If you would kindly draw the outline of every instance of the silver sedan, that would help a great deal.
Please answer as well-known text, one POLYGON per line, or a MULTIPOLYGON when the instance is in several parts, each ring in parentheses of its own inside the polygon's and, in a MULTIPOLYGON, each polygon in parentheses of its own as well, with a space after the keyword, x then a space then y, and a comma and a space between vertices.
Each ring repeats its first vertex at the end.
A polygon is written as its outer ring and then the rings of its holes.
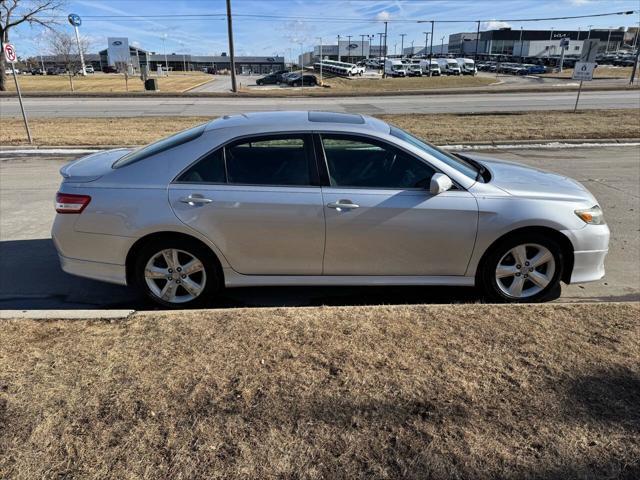
POLYGON ((123 285, 135 285, 145 296, 166 307, 203 305, 225 287, 292 285, 427 285, 480 286, 491 301, 530 302, 547 300, 564 283, 590 282, 602 278, 610 233, 597 200, 582 185, 570 178, 512 163, 448 153, 378 119, 352 114, 320 112, 273 112, 227 116, 190 129, 136 150, 120 149, 96 153, 62 167, 63 180, 56 198, 57 213, 52 234, 64 272, 123 285))

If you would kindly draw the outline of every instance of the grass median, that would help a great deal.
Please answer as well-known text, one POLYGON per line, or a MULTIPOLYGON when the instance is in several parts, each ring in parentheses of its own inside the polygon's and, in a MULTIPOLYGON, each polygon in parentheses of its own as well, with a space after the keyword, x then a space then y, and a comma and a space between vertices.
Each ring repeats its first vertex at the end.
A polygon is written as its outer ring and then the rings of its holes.
MULTIPOLYGON (((85 76, 73 76, 74 92, 79 93, 89 92, 93 93, 134 92, 144 92, 144 85, 139 76, 130 76, 126 82, 124 74, 107 74, 98 73, 85 76)), ((68 75, 43 76, 19 75, 19 81, 21 92, 71 92, 71 88, 68 75)), ((173 73, 168 76, 157 78, 159 91, 180 93, 213 79, 213 77, 202 72, 192 72, 190 73, 173 73)), ((7 83, 9 91, 15 91, 15 85, 12 79, 7 83)))
POLYGON ((409 306, 251 309, 138 314, 125 321, 53 321, 5 320, 0 331, 0 477, 19 479, 45 478, 480 478, 637 478, 640 471, 640 347, 639 304, 628 304, 409 306))
MULTIPOLYGON (((561 111, 491 114, 407 114, 379 115, 382 119, 406 129, 417 135, 437 144, 458 142, 527 140, 551 140, 593 138, 640 138, 640 111, 632 109, 618 110, 585 110, 577 113, 561 111)), ((33 118, 30 123, 35 143, 41 145, 66 145, 89 146, 116 145, 142 145, 211 119, 210 117, 125 117, 121 118, 33 118)), ((3 118, 0 130, 0 145, 19 145, 26 144, 23 121, 18 118, 3 118)))

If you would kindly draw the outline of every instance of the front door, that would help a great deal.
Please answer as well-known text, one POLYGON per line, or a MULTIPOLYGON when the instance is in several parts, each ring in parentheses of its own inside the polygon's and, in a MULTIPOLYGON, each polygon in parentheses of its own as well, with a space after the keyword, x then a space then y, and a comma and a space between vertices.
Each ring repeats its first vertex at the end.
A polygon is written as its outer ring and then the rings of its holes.
POLYGON ((243 274, 321 275, 325 230, 321 190, 317 181, 317 173, 310 136, 302 134, 288 134, 244 138, 212 152, 184 172, 169 188, 169 200, 174 211, 180 220, 206 236, 220 249, 233 269, 243 274))
POLYGON ((455 189, 436 195, 431 195, 427 187, 435 170, 424 161, 392 145, 366 137, 342 134, 322 134, 321 138, 329 176, 329 185, 322 190, 326 219, 326 243, 323 268, 324 275, 464 275, 474 246, 478 217, 477 203, 471 194, 462 189, 455 189))

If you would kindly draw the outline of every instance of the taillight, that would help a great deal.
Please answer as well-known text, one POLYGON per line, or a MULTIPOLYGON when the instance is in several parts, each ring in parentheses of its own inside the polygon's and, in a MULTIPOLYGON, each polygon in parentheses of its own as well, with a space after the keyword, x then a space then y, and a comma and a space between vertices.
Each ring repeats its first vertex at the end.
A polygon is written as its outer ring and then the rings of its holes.
POLYGON ((70 194, 58 192, 56 195, 56 202, 55 207, 57 213, 66 214, 78 214, 82 212, 91 201, 91 197, 86 195, 82 195, 70 194))

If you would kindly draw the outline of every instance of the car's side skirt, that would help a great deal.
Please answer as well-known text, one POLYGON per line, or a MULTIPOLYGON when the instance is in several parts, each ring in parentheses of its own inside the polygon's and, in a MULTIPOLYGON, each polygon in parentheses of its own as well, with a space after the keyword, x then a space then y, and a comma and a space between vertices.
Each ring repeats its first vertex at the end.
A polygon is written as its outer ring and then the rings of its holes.
POLYGON ((281 275, 246 275, 240 274, 229 268, 224 268, 225 286, 230 288, 237 287, 262 286, 362 286, 403 285, 407 286, 422 285, 465 286, 473 286, 476 278, 465 276, 344 276, 329 275, 323 276, 281 275))

